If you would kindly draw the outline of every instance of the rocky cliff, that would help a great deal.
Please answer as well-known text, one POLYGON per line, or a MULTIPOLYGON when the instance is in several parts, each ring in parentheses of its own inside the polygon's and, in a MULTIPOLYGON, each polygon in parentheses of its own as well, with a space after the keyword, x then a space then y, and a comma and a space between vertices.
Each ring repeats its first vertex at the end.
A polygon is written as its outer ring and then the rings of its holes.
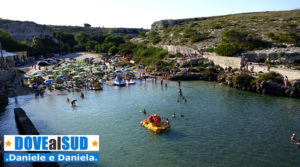
POLYGON ((20 40, 32 41, 34 37, 40 37, 42 38, 47 36, 52 37, 52 31, 48 28, 46 26, 37 24, 33 22, 27 21, 18 21, 6 20, 0 19, 0 29, 4 29, 6 31, 10 33, 11 37, 17 40, 20 40))

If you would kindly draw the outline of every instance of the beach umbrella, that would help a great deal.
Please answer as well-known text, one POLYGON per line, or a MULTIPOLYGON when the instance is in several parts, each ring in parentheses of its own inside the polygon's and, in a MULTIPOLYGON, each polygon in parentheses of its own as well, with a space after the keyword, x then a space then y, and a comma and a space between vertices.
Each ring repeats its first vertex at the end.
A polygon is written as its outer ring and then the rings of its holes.
POLYGON ((72 71, 72 70, 68 68, 64 68, 66 69, 63 69, 63 71, 72 71))
POLYGON ((55 75, 49 75, 46 77, 51 78, 55 77, 53 76, 55 75))
POLYGON ((118 73, 122 73, 122 71, 121 70, 117 70, 114 72, 118 73))
POLYGON ((32 79, 32 77, 30 76, 24 76, 24 79, 32 79))
POLYGON ((77 71, 74 71, 69 74, 74 75, 78 73, 77 71))
POLYGON ((118 65, 118 63, 116 62, 114 63, 112 64, 114 65, 118 65))
POLYGON ((35 77, 41 77, 41 75, 39 74, 37 75, 33 76, 35 77))
POLYGON ((86 75, 88 73, 84 72, 81 72, 78 74, 82 75, 86 75))
POLYGON ((46 84, 50 84, 55 80, 50 79, 48 80, 46 80, 45 82, 46 84))
POLYGON ((94 67, 94 69, 100 69, 100 67, 94 67))
POLYGON ((79 78, 81 77, 77 75, 73 77, 74 79, 79 78))
POLYGON ((99 71, 94 71, 93 74, 98 74, 102 72, 99 71))
POLYGON ((54 70, 51 72, 56 73, 54 72, 59 72, 59 70, 54 70))
POLYGON ((129 69, 121 69, 124 71, 129 72, 131 70, 129 69))
POLYGON ((40 70, 38 70, 33 73, 33 74, 37 74, 43 72, 40 70))
POLYGON ((106 68, 106 65, 102 65, 99 67, 103 68, 106 68))
POLYGON ((56 78, 65 78, 65 76, 64 75, 60 75, 56 78))

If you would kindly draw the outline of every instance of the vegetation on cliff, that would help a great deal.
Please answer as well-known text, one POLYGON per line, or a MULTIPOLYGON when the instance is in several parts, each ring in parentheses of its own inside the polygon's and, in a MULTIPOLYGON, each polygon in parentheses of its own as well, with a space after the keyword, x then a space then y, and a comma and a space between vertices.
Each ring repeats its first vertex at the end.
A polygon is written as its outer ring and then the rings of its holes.
POLYGON ((300 33, 299 28, 300 18, 298 17, 300 14, 300 10, 292 10, 290 11, 262 12, 237 14, 221 16, 174 20, 163 20, 154 23, 150 32, 156 32, 154 40, 153 39, 153 33, 144 33, 139 37, 154 44, 165 45, 185 45, 190 46, 199 50, 203 50, 216 52, 221 55, 228 56, 232 56, 243 51, 258 50, 272 46, 284 47, 289 45, 299 46, 300 40, 300 33))

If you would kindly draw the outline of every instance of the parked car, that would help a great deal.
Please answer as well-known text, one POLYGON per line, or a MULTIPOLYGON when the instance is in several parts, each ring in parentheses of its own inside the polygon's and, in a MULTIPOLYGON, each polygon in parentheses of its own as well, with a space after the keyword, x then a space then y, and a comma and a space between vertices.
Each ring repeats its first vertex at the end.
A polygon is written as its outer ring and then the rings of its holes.
POLYGON ((39 61, 37 64, 37 65, 41 66, 45 66, 52 65, 46 61, 39 61))

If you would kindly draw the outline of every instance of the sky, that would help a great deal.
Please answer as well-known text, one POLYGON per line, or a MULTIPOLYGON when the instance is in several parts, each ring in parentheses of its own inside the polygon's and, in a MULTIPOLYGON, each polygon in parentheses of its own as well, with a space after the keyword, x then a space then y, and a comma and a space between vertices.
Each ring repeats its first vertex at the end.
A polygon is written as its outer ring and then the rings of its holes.
POLYGON ((150 28, 153 22, 164 19, 175 19, 197 17, 222 15, 238 13, 264 11, 270 11, 287 10, 300 9, 300 0, 0 0, 0 18, 5 19, 25 21, 33 21, 39 24, 58 25, 72 25, 83 26, 84 23, 88 23, 95 27, 120 27, 143 28, 150 28))

